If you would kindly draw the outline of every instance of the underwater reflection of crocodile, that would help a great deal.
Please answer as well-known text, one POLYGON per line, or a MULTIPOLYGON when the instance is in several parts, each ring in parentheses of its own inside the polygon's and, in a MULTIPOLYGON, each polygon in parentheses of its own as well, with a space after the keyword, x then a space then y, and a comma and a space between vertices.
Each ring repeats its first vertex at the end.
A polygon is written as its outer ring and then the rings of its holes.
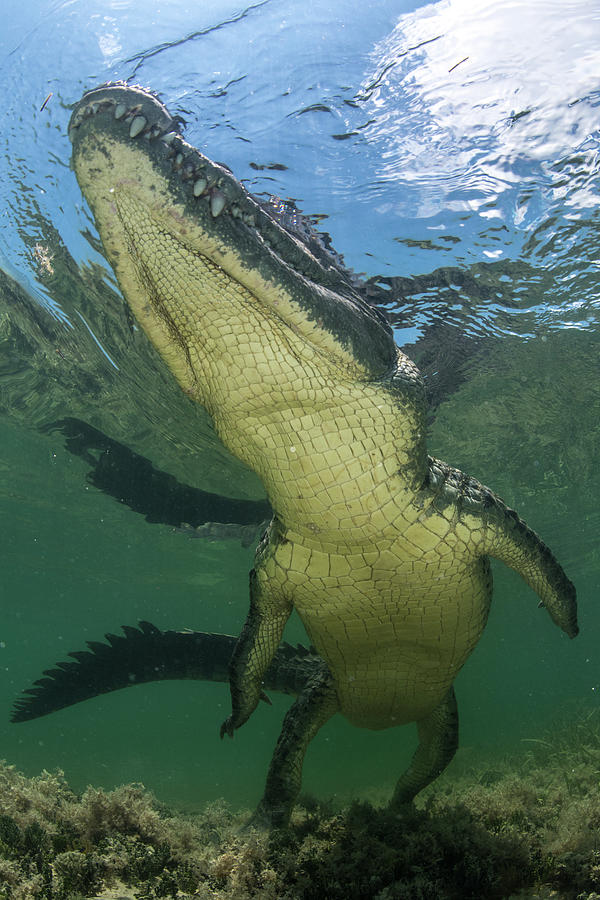
POLYGON ((173 476, 156 468, 151 461, 79 419, 67 418, 44 426, 42 430, 49 433, 59 432, 65 436, 65 446, 68 451, 84 459, 91 467, 87 477, 89 483, 145 517, 146 522, 168 524, 190 536, 211 539, 239 539, 243 546, 250 546, 271 517, 272 511, 267 501, 229 498, 181 483, 173 476))
MULTIPOLYGON (((286 716, 254 821, 269 826, 286 825, 299 790, 305 750, 320 727, 338 711, 357 726, 377 729, 416 721, 420 741, 408 770, 399 779, 391 803, 393 810, 410 801, 448 765, 458 745, 458 717, 453 681, 481 635, 488 616, 492 590, 490 555, 513 567, 537 593, 551 617, 571 638, 577 634, 575 590, 551 552, 535 533, 486 486, 426 454, 426 396, 422 378, 414 363, 395 346, 386 318, 356 290, 352 277, 341 269, 330 249, 284 226, 267 204, 258 204, 225 168, 210 161, 182 139, 176 121, 151 93, 118 83, 93 90, 76 106, 70 124, 74 169, 93 212, 104 247, 131 310, 186 394, 209 412, 216 432, 228 449, 260 477, 274 512, 250 576, 250 611, 229 663, 232 709, 220 732, 231 736, 254 712, 267 684, 280 688, 279 673, 289 662, 289 648, 279 648, 284 626, 293 609, 297 611, 317 652, 291 651, 305 662, 296 700, 286 716)), ((232 639, 211 635, 192 652, 188 677, 221 678, 232 639), (211 647, 225 645, 215 667, 211 647)), ((107 661, 128 641, 148 660, 165 639, 149 625, 140 631, 93 648, 107 661)), ((174 649, 175 669, 186 670, 179 649, 174 649)), ((77 673, 91 666, 79 653, 77 673)))

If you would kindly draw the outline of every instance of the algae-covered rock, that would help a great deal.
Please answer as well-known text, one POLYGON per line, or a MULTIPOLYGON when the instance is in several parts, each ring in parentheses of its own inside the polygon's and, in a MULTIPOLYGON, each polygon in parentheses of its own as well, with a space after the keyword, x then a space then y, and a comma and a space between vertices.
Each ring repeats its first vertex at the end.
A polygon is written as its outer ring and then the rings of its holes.
POLYGON ((426 792, 418 807, 408 806, 398 814, 360 801, 336 812, 330 804, 308 800, 295 811, 290 830, 271 834, 243 829, 248 812, 233 813, 222 803, 212 804, 196 816, 178 815, 163 806, 140 785, 126 785, 109 792, 90 787, 80 796, 70 790, 61 772, 28 778, 11 766, 0 764, 0 899, 5 900, 152 900, 163 897, 181 900, 301 900, 481 900, 485 898, 600 900, 600 731, 597 714, 587 714, 545 739, 532 738, 520 758, 489 760, 484 768, 446 776, 426 792))

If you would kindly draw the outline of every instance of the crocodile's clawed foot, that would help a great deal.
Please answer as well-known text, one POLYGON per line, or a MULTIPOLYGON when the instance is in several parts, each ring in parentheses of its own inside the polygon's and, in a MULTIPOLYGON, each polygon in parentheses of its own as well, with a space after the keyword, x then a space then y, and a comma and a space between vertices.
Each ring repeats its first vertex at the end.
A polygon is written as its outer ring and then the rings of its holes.
POLYGON ((414 798, 400 799, 393 798, 387 806, 387 812, 390 813, 399 819, 409 814, 415 810, 414 798))
POLYGON ((223 738, 226 734, 233 739, 234 732, 244 725, 248 720, 250 714, 242 714, 235 709, 225 720, 222 724, 220 730, 220 737, 223 738))
POLYGON ((288 829, 291 811, 289 807, 283 805, 271 806, 261 801, 251 817, 241 830, 245 832, 252 830, 273 832, 288 829))
POLYGON ((221 739, 227 734, 230 738, 234 738, 235 725, 233 720, 233 716, 229 716, 222 724, 220 730, 220 735, 221 739))

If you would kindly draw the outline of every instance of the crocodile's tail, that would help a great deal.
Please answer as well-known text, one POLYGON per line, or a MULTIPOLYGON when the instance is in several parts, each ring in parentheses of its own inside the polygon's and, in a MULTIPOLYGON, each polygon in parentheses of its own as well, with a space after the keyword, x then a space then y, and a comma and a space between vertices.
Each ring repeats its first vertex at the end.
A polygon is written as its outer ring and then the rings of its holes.
MULTIPOLYGON (((75 651, 68 654, 74 661, 56 663, 58 667, 44 671, 44 677, 36 681, 13 706, 11 721, 20 722, 39 717, 98 695, 145 682, 190 679, 229 682, 229 662, 237 640, 235 636, 189 631, 162 631, 150 623, 141 620, 138 627, 122 626, 124 635, 105 634, 108 644, 93 641, 87 642, 88 651, 75 651)), ((300 645, 296 647, 283 643, 278 649, 264 679, 264 689, 292 694, 299 693, 320 663, 320 657, 300 645)))

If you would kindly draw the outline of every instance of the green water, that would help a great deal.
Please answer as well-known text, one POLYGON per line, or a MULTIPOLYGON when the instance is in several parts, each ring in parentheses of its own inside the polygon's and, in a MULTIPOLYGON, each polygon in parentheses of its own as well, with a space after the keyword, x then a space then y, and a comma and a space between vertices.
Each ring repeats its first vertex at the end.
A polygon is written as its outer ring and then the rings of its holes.
MULTIPOLYGON (((67 452, 59 435, 46 435, 5 415, 0 421, 2 479, 0 485, 2 604, 0 724, 2 756, 28 774, 61 767, 74 788, 142 781, 163 801, 190 810, 221 796, 236 806, 256 804, 289 698, 273 696, 271 708, 264 703, 233 741, 219 741, 218 729, 228 710, 229 697, 226 685, 179 682, 142 685, 101 697, 26 724, 8 724, 11 703, 44 669, 90 640, 144 618, 162 627, 238 633, 247 611, 247 579, 254 552, 234 540, 195 541, 163 525, 154 525, 86 483, 87 464, 67 452)), ((549 332, 534 340, 500 342, 467 382, 440 407, 431 431, 429 450, 483 480, 514 506, 551 547, 578 588, 581 635, 571 643, 551 622, 534 595, 514 573, 495 563, 495 593, 491 617, 484 637, 456 681, 461 727, 460 762, 475 763, 491 751, 526 749, 525 740, 541 736, 582 708, 597 708, 600 685, 598 650, 599 493, 595 468, 598 457, 600 394, 597 332, 573 329, 549 332)), ((344 801, 374 788, 390 789, 415 745, 413 726, 377 733, 355 729, 337 716, 315 739, 306 759, 304 789, 344 801)), ((293 618, 285 634, 288 641, 305 640, 301 624, 293 618)))

